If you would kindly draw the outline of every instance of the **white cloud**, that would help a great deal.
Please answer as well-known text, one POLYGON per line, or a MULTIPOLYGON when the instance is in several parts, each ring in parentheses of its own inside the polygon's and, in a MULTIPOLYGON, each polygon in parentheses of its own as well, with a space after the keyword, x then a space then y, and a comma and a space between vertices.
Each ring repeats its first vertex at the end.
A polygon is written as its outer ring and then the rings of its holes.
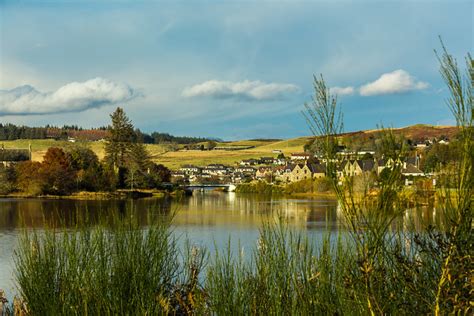
POLYGON ((354 94, 355 91, 354 87, 350 86, 345 87, 341 87, 335 86, 337 87, 331 87, 330 90, 331 94, 344 95, 350 95, 354 94))
POLYGON ((392 94, 403 93, 416 90, 422 90, 428 88, 429 84, 425 82, 419 81, 404 70, 400 69, 392 72, 383 74, 376 80, 372 82, 366 84, 360 87, 360 94, 363 96, 367 96, 387 94, 392 94))
POLYGON ((219 99, 236 98, 257 101, 280 99, 288 94, 299 92, 299 87, 292 84, 270 83, 266 83, 259 81, 251 81, 247 80, 239 82, 220 81, 216 80, 211 80, 187 88, 183 90, 182 95, 185 97, 207 97, 219 99))
POLYGON ((86 110, 92 108, 98 108, 107 105, 115 104, 128 101, 140 95, 128 85, 121 83, 116 83, 110 80, 101 78, 96 78, 83 82, 75 82, 69 83, 52 92, 43 93, 28 85, 20 86, 11 90, 0 90, 0 115, 13 115, 44 114, 73 112, 77 112, 86 110))

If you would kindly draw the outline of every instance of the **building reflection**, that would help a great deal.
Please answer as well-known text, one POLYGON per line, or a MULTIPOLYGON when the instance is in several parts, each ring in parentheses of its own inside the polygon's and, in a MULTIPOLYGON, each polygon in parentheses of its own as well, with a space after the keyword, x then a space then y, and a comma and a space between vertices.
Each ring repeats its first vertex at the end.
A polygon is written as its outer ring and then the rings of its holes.
POLYGON ((185 200, 180 203, 179 212, 176 214, 175 223, 179 225, 230 225, 251 226, 260 225, 264 222, 272 221, 280 218, 291 224, 309 227, 316 223, 336 220, 335 213, 336 202, 333 200, 313 200, 309 199, 299 200, 280 197, 263 196, 259 195, 211 192, 200 193, 198 192, 192 197, 185 200))
MULTIPOLYGON (((208 191, 209 192, 195 192, 193 196, 180 198, 156 198, 133 200, 107 200, 101 201, 25 199, 6 199, 0 200, 0 230, 9 230, 24 227, 28 228, 50 226, 72 226, 86 219, 88 223, 98 223, 111 216, 126 217, 131 216, 143 225, 173 217, 173 224, 179 226, 221 226, 246 227, 259 227, 263 223, 281 219, 289 224, 303 228, 320 230, 329 228, 336 229, 343 224, 344 218, 341 208, 334 199, 301 199, 245 194, 228 193, 208 191)), ((422 207, 413 209, 407 209, 402 216, 396 219, 393 225, 401 225, 406 230, 420 230, 428 224, 439 220, 439 215, 434 207, 422 207)))

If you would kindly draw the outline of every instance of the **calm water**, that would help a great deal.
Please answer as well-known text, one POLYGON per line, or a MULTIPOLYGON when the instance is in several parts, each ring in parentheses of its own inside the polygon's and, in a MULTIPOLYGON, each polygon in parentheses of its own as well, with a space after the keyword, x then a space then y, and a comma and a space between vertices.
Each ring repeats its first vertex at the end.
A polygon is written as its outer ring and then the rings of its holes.
MULTIPOLYGON (((192 244, 205 247, 212 252, 216 247, 221 248, 225 247, 231 237, 235 251, 239 243, 245 253, 249 253, 256 244, 261 223, 279 217, 284 217, 291 226, 306 233, 317 242, 328 229, 337 230, 340 220, 335 199, 292 199, 281 197, 270 197, 254 195, 216 192, 196 192, 193 196, 179 200, 170 198, 117 201, 42 200, 38 199, 0 199, 0 289, 4 289, 10 294, 15 292, 13 279, 14 275, 13 260, 17 239, 23 226, 29 229, 45 229, 45 222, 54 222, 66 226, 73 225, 77 214, 88 213, 93 220, 103 213, 115 212, 120 215, 130 212, 145 226, 150 218, 155 217, 159 219, 174 214, 173 227, 174 232, 182 240, 189 239, 192 244)), ((430 217, 432 212, 422 215, 430 217)))

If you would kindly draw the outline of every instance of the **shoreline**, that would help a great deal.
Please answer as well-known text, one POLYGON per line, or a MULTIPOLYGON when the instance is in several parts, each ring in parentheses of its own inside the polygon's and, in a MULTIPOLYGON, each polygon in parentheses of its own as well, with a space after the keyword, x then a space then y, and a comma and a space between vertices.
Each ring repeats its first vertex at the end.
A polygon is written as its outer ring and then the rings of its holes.
POLYGON ((64 195, 35 195, 19 194, 11 193, 13 194, 0 195, 0 199, 32 199, 55 200, 65 199, 76 200, 116 200, 127 199, 148 198, 153 197, 160 198, 169 195, 171 196, 176 195, 176 191, 170 192, 162 190, 119 190, 112 192, 94 192, 84 191, 76 192, 72 194, 64 195))

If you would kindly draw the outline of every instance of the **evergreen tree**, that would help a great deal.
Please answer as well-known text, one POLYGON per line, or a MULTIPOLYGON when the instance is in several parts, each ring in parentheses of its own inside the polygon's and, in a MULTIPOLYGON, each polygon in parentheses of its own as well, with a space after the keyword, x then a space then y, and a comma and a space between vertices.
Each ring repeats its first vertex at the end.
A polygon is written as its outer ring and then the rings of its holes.
POLYGON ((151 165, 150 158, 148 151, 143 143, 133 143, 127 161, 127 166, 128 172, 126 181, 130 188, 147 187, 147 178, 149 174, 151 165))
POLYGON ((118 107, 110 116, 112 120, 112 125, 109 129, 109 135, 105 147, 105 151, 106 155, 105 158, 108 163, 114 166, 114 168, 122 168, 126 167, 126 163, 127 157, 131 150, 132 144, 136 139, 133 126, 130 120, 126 115, 122 108, 118 107))

